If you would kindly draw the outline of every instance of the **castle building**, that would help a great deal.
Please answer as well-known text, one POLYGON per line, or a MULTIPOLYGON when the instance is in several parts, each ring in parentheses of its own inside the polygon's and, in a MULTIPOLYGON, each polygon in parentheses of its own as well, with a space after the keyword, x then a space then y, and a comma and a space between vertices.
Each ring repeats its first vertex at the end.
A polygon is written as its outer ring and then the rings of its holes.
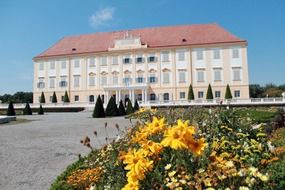
POLYGON ((51 97, 54 91, 59 101, 67 90, 71 102, 93 103, 100 94, 106 104, 111 95, 116 97, 116 101, 131 99, 132 103, 136 99, 143 104, 187 100, 188 88, 192 83, 195 99, 205 99, 208 86, 211 83, 214 99, 224 99, 227 83, 230 87, 234 99, 242 99, 249 98, 249 90, 247 56, 247 41, 237 37, 216 24, 202 24, 194 25, 168 26, 90 34, 64 37, 47 50, 33 58, 34 64, 34 103, 38 103, 40 95, 44 92, 47 102, 51 102, 51 97))

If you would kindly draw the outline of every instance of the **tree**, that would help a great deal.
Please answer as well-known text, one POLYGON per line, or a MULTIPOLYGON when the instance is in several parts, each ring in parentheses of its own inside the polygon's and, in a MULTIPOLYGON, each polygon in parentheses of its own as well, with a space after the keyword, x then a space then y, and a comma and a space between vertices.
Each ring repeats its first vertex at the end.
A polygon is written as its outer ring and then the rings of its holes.
POLYGON ((190 84, 188 92, 188 100, 194 100, 194 93, 193 89, 192 84, 190 84))
POLYGON ((10 100, 9 105, 7 111, 7 116, 15 116, 16 115, 14 107, 12 102, 10 100))
POLYGON ((100 95, 99 95, 96 101, 95 107, 93 113, 92 117, 95 118, 104 118, 105 116, 105 114, 102 100, 101 99, 100 95))
POLYGON ((134 113, 134 111, 131 100, 129 99, 128 99, 126 113, 128 115, 134 113))
POLYGON ((227 84, 226 88, 225 99, 232 99, 232 96, 229 84, 227 84))
POLYGON ((249 86, 249 90, 251 99, 252 98, 259 98, 263 97, 263 96, 265 93, 265 91, 263 87, 262 87, 258 84, 252 84, 250 85, 249 86))
POLYGON ((126 115, 126 111, 122 100, 120 100, 119 107, 119 115, 122 116, 126 115))
POLYGON ((206 96, 207 101, 208 100, 212 100, 213 98, 213 94, 211 85, 209 83, 206 96))
POLYGON ((44 92, 42 92, 41 95, 40 99, 40 103, 44 104, 45 103, 46 103, 44 92))
POLYGON ((70 102, 70 100, 67 92, 66 90, 63 98, 63 102, 68 103, 70 102))
POLYGON ((116 104, 116 103, 115 99, 112 95, 111 98, 110 98, 106 108, 106 116, 119 116, 119 111, 116 104))
POLYGON ((135 100, 134 109, 134 111, 138 111, 140 108, 137 100, 135 100))
POLYGON ((26 103, 26 105, 23 111, 23 115, 32 115, 32 111, 29 104, 30 103, 26 103))
POLYGON ((41 104, 38 112, 38 115, 44 115, 44 111, 42 107, 42 106, 41 104))
POLYGON ((52 98, 52 103, 57 103, 57 97, 55 92, 54 91, 52 98))

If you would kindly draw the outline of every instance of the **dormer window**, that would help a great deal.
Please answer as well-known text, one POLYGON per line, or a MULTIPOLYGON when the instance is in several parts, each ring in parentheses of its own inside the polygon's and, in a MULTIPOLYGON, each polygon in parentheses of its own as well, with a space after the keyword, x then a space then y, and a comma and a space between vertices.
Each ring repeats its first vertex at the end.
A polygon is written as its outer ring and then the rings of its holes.
POLYGON ((130 64, 131 63, 131 59, 127 57, 128 58, 123 58, 123 63, 126 64, 130 64))
POLYGON ((143 58, 141 57, 137 57, 136 59, 136 63, 142 63, 143 62, 143 58))

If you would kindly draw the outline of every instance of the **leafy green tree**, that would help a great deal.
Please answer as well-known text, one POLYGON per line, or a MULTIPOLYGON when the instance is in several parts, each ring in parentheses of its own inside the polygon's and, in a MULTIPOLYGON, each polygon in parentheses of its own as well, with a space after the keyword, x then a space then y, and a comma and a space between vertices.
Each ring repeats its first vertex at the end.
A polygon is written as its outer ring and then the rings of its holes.
POLYGON ((32 115, 32 111, 29 104, 30 103, 26 103, 26 105, 23 111, 23 115, 32 115))
POLYGON ((9 105, 7 111, 7 116, 15 116, 16 115, 14 107, 12 102, 9 102, 9 105))
POLYGON ((42 106, 41 104, 38 112, 38 115, 44 115, 44 111, 42 106))
POLYGON ((132 103, 130 99, 128 99, 126 113, 128 115, 134 113, 134 109, 132 105, 132 103))
POLYGON ((92 117, 95 118, 104 118, 105 116, 105 114, 102 100, 101 99, 100 95, 99 95, 96 101, 95 107, 93 113, 92 117))
POLYGON ((250 85, 249 86, 250 97, 252 98, 261 98, 263 97, 265 93, 265 89, 258 84, 252 84, 250 85))
POLYGON ((112 95, 111 98, 110 98, 106 108, 106 116, 119 116, 119 111, 116 104, 116 103, 115 99, 112 95))
POLYGON ((55 92, 53 92, 52 101, 52 103, 57 103, 57 97, 55 92))
POLYGON ((135 100, 134 109, 134 111, 138 111, 140 108, 137 100, 135 100))
POLYGON ((44 104, 45 103, 46 103, 44 92, 42 92, 41 95, 40 99, 40 103, 44 104))
POLYGON ((206 96, 206 99, 211 100, 213 99, 213 94, 211 85, 209 83, 206 96))
POLYGON ((188 100, 194 100, 195 99, 194 94, 193 88, 191 83, 188 90, 188 100))
POLYGON ((70 100, 67 92, 66 90, 63 98, 63 102, 68 103, 70 102, 70 100))
POLYGON ((119 115, 122 116, 126 115, 126 111, 122 100, 120 100, 119 107, 119 115))
POLYGON ((226 88, 225 99, 232 99, 232 96, 229 84, 227 84, 226 88))

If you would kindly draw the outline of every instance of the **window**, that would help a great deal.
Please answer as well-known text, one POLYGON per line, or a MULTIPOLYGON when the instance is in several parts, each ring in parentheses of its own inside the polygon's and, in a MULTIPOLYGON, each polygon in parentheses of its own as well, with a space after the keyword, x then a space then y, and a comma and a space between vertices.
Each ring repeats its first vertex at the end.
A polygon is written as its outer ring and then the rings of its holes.
POLYGON ((93 67, 97 66, 95 64, 95 58, 90 58, 89 61, 89 67, 93 68, 93 67))
POLYGON ((197 82, 204 82, 204 71, 202 70, 198 70, 197 73, 197 82))
POLYGON ((107 76, 106 75, 102 75, 101 78, 101 86, 103 86, 107 85, 107 76))
POLYGON ((232 58, 236 59, 240 58, 239 51, 240 50, 236 48, 232 50, 232 58))
POLYGON ((156 79, 155 74, 150 74, 149 78, 149 82, 152 83, 156 83, 156 79))
POLYGON ((142 76, 138 76, 137 81, 137 83, 143 83, 144 79, 142 76))
POLYGON ((89 98, 89 102, 93 103, 95 100, 95 96, 94 95, 90 95, 89 98))
POLYGON ((95 86, 95 76, 89 76, 89 86, 95 86))
POLYGON ((180 71, 178 72, 179 78, 179 83, 185 83, 186 81, 186 72, 184 71, 180 71))
POLYGON ((198 91, 198 98, 203 98, 204 96, 204 92, 202 91, 198 91))
POLYGON ((214 69, 214 81, 221 81, 222 80, 221 73, 221 69, 214 69))
POLYGON ((79 96, 77 95, 74 96, 74 101, 77 102, 79 101, 79 96))
POLYGON ((197 60, 203 60, 203 50, 197 50, 196 54, 197 60))
POLYGON ((233 68, 233 81, 241 81, 241 69, 239 68, 233 68))
POLYGON ((221 96, 221 91, 215 91, 215 98, 220 98, 221 96))
POLYGON ((101 57, 101 64, 102 66, 106 66, 107 64, 107 57, 105 56, 103 57, 101 57))
POLYGON ((240 96, 240 90, 235 90, 234 93, 234 97, 239 98, 240 96))
POLYGON ((39 69, 40 71, 44 70, 44 63, 39 63, 39 69))
POLYGON ((49 88, 55 88, 55 78, 53 77, 51 78, 49 78, 49 88))
POLYGON ((50 70, 54 70, 55 68, 55 62, 50 62, 50 70))
POLYGON ((186 93, 184 92, 180 92, 180 99, 185 99, 186 95, 186 93))
POLYGON ((126 64, 130 64, 131 63, 131 59, 128 57, 124 58, 123 59, 123 63, 126 64))
POLYGON ((80 85, 80 76, 74 76, 74 87, 79 87, 80 85))
POLYGON ((59 86, 62 87, 67 87, 67 81, 66 81, 62 79, 59 83, 59 86))
POLYGON ((163 96, 163 100, 165 101, 169 101, 169 93, 164 93, 163 96))
POLYGON ((132 82, 130 75, 125 75, 125 78, 123 78, 123 83, 127 86, 131 84, 132 82))
POLYGON ((119 75, 115 74, 113 76, 113 85, 118 85, 118 76, 119 75))
POLYGON ((166 62, 170 61, 169 54, 169 52, 167 51, 165 51, 161 53, 161 56, 162 62, 166 62))
POLYGON ((148 58, 148 62, 156 62, 156 57, 154 55, 150 55, 148 58))
POLYGON ((38 80, 37 87, 41 89, 44 88, 45 88, 44 78, 39 78, 38 80))
POLYGON ((137 99, 140 101, 142 101, 142 94, 137 94, 137 99))
POLYGON ((170 73, 168 71, 164 71, 166 72, 163 72, 163 83, 169 83, 170 81, 170 73))
POLYGON ((214 49, 213 52, 213 59, 220 59, 220 50, 218 49, 214 49))
POLYGON ((61 101, 64 102, 64 96, 61 96, 61 101))
POLYGON ((151 93, 150 96, 150 100, 152 101, 156 100, 156 95, 153 93, 151 93))
POLYGON ((80 66, 80 60, 79 59, 75 59, 74 62, 74 68, 79 68, 80 66))
POLYGON ((139 56, 141 57, 137 57, 136 59, 136 63, 143 63, 143 57, 139 56))
POLYGON ((118 63, 118 56, 113 56, 112 63, 113 65, 117 65, 118 63))
POLYGON ((67 64, 66 61, 61 61, 61 69, 66 69, 67 68, 67 64))
POLYGON ((185 59, 185 51, 180 51, 176 52, 178 53, 178 61, 184 61, 185 59))

